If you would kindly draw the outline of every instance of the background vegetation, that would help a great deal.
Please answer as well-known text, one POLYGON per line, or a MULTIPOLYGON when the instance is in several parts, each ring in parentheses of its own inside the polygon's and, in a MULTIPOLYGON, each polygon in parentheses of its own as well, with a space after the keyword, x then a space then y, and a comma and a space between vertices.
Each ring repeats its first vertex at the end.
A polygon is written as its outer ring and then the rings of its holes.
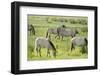
MULTIPOLYGON (((87 37, 88 31, 88 18, 86 17, 69 16, 64 16, 66 17, 60 16, 44 16, 32 15, 28 15, 28 25, 32 25, 31 24, 34 26, 36 33, 36 35, 35 36, 30 34, 28 31, 28 56, 27 54, 28 60, 42 60, 55 59, 52 55, 52 50, 50 54, 52 56, 48 57, 46 55, 46 50, 48 49, 44 48, 41 49, 42 57, 37 56, 35 49, 34 51, 35 44, 35 42, 34 44, 36 38, 39 37, 46 37, 46 33, 47 29, 51 27, 54 28, 60 27, 61 25, 65 25, 67 27, 77 29, 79 32, 80 33, 76 35, 78 36, 87 37)), ((54 44, 57 50, 57 55, 56 59, 79 59, 86 58, 88 57, 88 53, 87 52, 83 52, 87 50, 83 49, 82 48, 77 46, 76 49, 71 52, 70 49, 70 43, 71 37, 64 37, 64 39, 63 40, 55 39, 55 35, 52 34, 51 39, 51 40, 54 44)))

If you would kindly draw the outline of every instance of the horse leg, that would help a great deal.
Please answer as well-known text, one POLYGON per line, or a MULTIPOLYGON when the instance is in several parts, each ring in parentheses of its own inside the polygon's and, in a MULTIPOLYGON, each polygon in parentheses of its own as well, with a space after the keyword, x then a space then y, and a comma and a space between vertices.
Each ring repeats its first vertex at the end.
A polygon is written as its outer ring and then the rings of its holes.
POLYGON ((30 36, 31 32, 29 29, 29 34, 30 36))
POLYGON ((35 31, 33 31, 34 36, 35 35, 35 31))
POLYGON ((50 56, 50 52, 48 48, 47 53, 47 57, 50 56))
POLYGON ((32 31, 32 35, 34 35, 33 29, 32 31))
POLYGON ((74 33, 72 36, 72 38, 76 36, 74 33))
POLYGON ((76 48, 74 47, 73 43, 71 43, 71 49, 70 47, 71 51, 76 48))
POLYGON ((34 49, 31 49, 32 53, 33 56, 34 54, 34 49))
POLYGON ((56 39, 58 35, 56 35, 55 38, 56 39))
POLYGON ((35 31, 33 29, 32 31, 32 35, 35 35, 35 31))
POLYGON ((86 46, 85 50, 86 48, 86 53, 88 53, 88 48, 86 44, 85 48, 86 46))
POLYGON ((32 35, 32 29, 30 32, 30 35, 32 35))
POLYGON ((38 48, 36 48, 37 55, 38 57, 38 48))
POLYGON ((40 52, 41 48, 39 48, 39 54, 41 58, 41 50, 40 52))
POLYGON ((53 51, 53 55, 56 59, 56 51, 53 51))
POLYGON ((86 53, 87 51, 86 46, 83 46, 82 49, 82 53, 86 53))
POLYGON ((60 39, 60 35, 58 35, 58 39, 60 39))
POLYGON ((75 36, 71 35, 72 38, 75 36))
POLYGON ((49 39, 51 39, 50 33, 49 35, 49 39))
POLYGON ((59 40, 60 39, 60 35, 58 34, 54 37, 57 38, 57 36, 59 40))
POLYGON ((62 35, 62 39, 63 41, 63 37, 62 35))
POLYGON ((33 27, 32 32, 34 36, 35 34, 35 29, 33 27))

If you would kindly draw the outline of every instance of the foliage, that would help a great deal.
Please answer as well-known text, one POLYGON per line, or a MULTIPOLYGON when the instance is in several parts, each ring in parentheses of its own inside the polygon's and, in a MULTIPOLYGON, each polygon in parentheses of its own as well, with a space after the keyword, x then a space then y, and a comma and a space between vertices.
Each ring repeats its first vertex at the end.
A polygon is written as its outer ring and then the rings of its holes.
POLYGON ((70 49, 71 37, 64 37, 64 39, 62 40, 57 39, 59 38, 55 39, 55 36, 57 35, 52 34, 51 39, 51 40, 55 46, 57 50, 57 57, 55 58, 52 56, 52 51, 50 51, 50 57, 45 56, 47 55, 46 53, 47 49, 45 48, 41 48, 42 57, 37 56, 37 54, 35 50, 34 51, 35 43, 35 39, 38 37, 46 37, 46 32, 48 28, 53 27, 51 28, 56 28, 64 24, 67 27, 77 29, 79 32, 80 33, 76 35, 78 36, 82 36, 87 37, 87 31, 88 33, 87 25, 87 17, 68 17, 52 16, 35 16, 30 15, 29 17, 28 15, 28 24, 34 24, 35 32, 36 30, 36 35, 31 35, 28 31, 28 53, 27 57, 28 55, 28 60, 46 60, 51 59, 49 60, 53 59, 74 59, 87 58, 88 56, 87 52, 83 53, 81 48, 80 47, 76 47, 75 50, 74 49, 71 53, 70 49), (70 22, 71 18, 74 22, 70 22), (83 20, 86 21, 86 24, 85 22, 83 23, 82 24, 83 20), (78 20, 82 20, 81 22, 79 21, 78 23, 78 20), (76 19, 76 23, 75 21, 76 19))

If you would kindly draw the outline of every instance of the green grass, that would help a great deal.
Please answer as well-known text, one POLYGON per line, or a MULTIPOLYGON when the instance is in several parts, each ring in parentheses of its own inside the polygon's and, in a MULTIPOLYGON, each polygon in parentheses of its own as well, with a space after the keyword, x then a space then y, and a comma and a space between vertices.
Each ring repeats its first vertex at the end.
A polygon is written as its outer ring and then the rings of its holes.
POLYGON ((52 50, 50 50, 50 57, 47 57, 46 51, 48 50, 45 48, 41 48, 41 55, 43 56, 39 57, 41 56, 37 56, 37 54, 35 50, 34 51, 35 43, 35 39, 38 37, 44 37, 46 36, 46 32, 49 27, 53 27, 53 28, 61 26, 63 24, 64 24, 69 27, 77 27, 77 28, 80 33, 76 36, 82 36, 87 37, 87 32, 86 28, 87 30, 87 25, 83 25, 85 26, 77 24, 72 24, 65 22, 67 23, 60 23, 62 22, 54 23, 55 22, 49 23, 45 21, 46 16, 42 17, 43 16, 28 16, 28 24, 34 24, 35 29, 36 31, 36 35, 34 36, 35 35, 30 35, 29 31, 28 34, 28 51, 27 58, 29 61, 34 60, 45 60, 60 59, 83 59, 88 57, 88 55, 85 51, 85 53, 82 53, 82 49, 80 47, 76 47, 75 50, 74 49, 71 53, 70 48, 70 43, 71 37, 64 37, 63 40, 55 39, 55 35, 52 34, 51 39, 51 40, 55 46, 57 50, 57 55, 55 59, 52 55, 52 50))

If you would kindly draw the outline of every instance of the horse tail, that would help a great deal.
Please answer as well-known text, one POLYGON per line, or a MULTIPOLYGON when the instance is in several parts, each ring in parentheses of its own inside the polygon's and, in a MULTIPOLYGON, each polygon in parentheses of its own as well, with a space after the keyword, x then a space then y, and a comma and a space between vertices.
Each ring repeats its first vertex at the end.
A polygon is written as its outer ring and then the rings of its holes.
POLYGON ((86 45, 88 45, 88 41, 86 37, 85 39, 86 45))
POLYGON ((56 51, 56 49, 53 43, 49 40, 48 40, 50 44, 52 47, 52 49, 56 51))
POLYGON ((46 33, 46 39, 48 36, 48 29, 46 33))
POLYGON ((53 43, 49 40, 48 40, 50 44, 52 47, 51 47, 53 51, 53 56, 56 57, 56 53, 57 53, 56 49, 53 43))
POLYGON ((74 47, 73 42, 71 42, 71 45, 70 50, 72 51, 74 47))

